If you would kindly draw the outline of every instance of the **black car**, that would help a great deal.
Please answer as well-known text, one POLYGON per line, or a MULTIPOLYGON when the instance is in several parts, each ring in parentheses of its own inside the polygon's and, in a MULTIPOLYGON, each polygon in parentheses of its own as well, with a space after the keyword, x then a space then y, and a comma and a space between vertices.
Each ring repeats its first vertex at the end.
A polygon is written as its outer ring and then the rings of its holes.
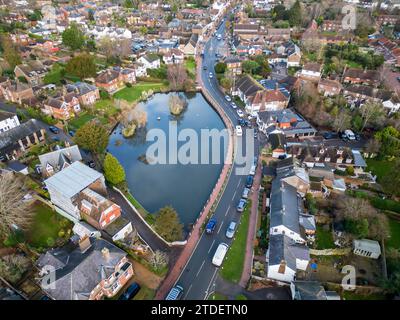
POLYGON ((324 138, 327 139, 333 139, 338 137, 338 135, 336 133, 332 132, 325 132, 323 135, 324 138))
POLYGON ((203 66, 203 70, 207 70, 207 66, 203 66))
POLYGON ((128 288, 119 298, 119 300, 131 300, 139 291, 141 287, 140 286, 140 285, 135 282, 128 287, 128 288))
POLYGON ((58 128, 54 126, 50 126, 49 129, 52 133, 57 134, 59 133, 59 129, 58 128))

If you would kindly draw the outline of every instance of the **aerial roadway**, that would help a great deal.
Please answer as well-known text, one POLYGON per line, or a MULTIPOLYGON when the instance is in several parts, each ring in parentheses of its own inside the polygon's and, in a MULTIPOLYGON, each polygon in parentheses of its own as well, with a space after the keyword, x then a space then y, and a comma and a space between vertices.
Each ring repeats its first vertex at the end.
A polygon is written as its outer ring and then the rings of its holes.
MULTIPOLYGON (((217 222, 212 234, 203 233, 200 238, 195 249, 177 281, 176 284, 182 286, 184 291, 181 299, 188 300, 205 300, 213 292, 216 278, 219 268, 212 264, 212 260, 218 246, 221 243, 231 244, 232 240, 226 237, 226 231, 231 221, 239 222, 241 213, 237 211, 237 206, 241 198, 242 193, 245 187, 247 175, 235 175, 236 164, 235 163, 224 192, 220 200, 213 217, 217 222)), ((201 69, 202 75, 202 80, 204 87, 215 100, 225 111, 232 123, 234 128, 238 124, 239 116, 236 109, 232 108, 231 103, 226 100, 224 95, 219 88, 214 70, 214 66, 217 61, 216 53, 222 52, 226 47, 225 26, 225 18, 216 31, 216 35, 223 35, 220 37, 212 35, 205 45, 204 54, 201 69)), ((243 139, 243 146, 246 136, 246 130, 243 130, 242 136, 237 138, 243 139)), ((255 138, 255 153, 258 154, 258 140, 255 138)), ((251 130, 253 140, 254 136, 251 130)))

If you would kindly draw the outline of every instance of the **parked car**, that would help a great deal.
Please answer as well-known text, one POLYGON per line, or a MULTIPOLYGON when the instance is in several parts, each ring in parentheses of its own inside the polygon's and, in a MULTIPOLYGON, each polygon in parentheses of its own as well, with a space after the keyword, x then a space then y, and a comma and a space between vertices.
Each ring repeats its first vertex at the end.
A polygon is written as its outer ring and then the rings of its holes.
POLYGON ((241 118, 237 120, 239 121, 238 122, 240 126, 244 127, 246 124, 245 120, 241 118))
POLYGON ((208 234, 212 234, 216 226, 217 222, 217 220, 213 218, 211 218, 208 222, 206 226, 206 233, 208 234))
POLYGON ((229 225, 226 231, 226 234, 225 234, 227 238, 232 239, 234 235, 236 228, 236 223, 232 221, 229 225))
POLYGON ((138 283, 135 282, 131 284, 127 289, 119 298, 119 300, 131 300, 139 291, 141 287, 140 286, 138 283))
POLYGON ((172 288, 165 299, 166 300, 178 300, 181 296, 183 293, 184 288, 176 284, 176 286, 172 288))
POLYGON ((229 95, 225 95, 225 97, 226 101, 231 102, 232 100, 230 96, 229 95))
POLYGON ((258 133, 255 129, 254 134, 254 138, 257 139, 258 137, 258 133))
POLYGON ((251 188, 253 184, 253 181, 254 179, 252 175, 249 175, 246 180, 246 186, 247 188, 251 188))
POLYGON ((69 134, 71 137, 74 137, 75 133, 75 131, 71 130, 70 129, 69 134))
POLYGON ((92 160, 91 160, 87 162, 87 164, 90 168, 94 168, 95 166, 95 162, 92 160))
POLYGON ((237 106, 235 102, 231 102, 231 104, 230 104, 233 109, 236 109, 237 107, 237 106))
POLYGON ((49 129, 52 133, 57 134, 58 134, 60 130, 58 130, 60 129, 54 126, 49 126, 49 129))
POLYGON ((247 203, 246 199, 240 199, 240 200, 237 206, 237 211, 239 212, 243 212, 246 204, 247 203))
POLYGON ((209 78, 213 78, 213 75, 211 71, 209 74, 209 78))
POLYGON ((356 139, 355 135, 353 131, 348 129, 349 130, 345 130, 344 134, 347 139, 350 140, 356 140, 356 139))
POLYGON ((212 262, 214 265, 218 267, 222 265, 223 260, 227 252, 229 247, 228 245, 224 243, 220 243, 213 257, 212 262))
POLYGON ((235 130, 237 136, 242 136, 242 130, 241 126, 237 126, 236 125, 235 130))
POLYGON ((243 117, 244 115, 243 111, 239 109, 238 111, 237 109, 237 115, 238 113, 239 117, 243 117))
POLYGON ((358 141, 362 140, 361 139, 361 135, 357 133, 355 133, 355 139, 358 141))
POLYGON ((52 139, 52 140, 56 142, 59 142, 60 140, 60 138, 56 136, 54 136, 50 138, 52 139))
POLYGON ((250 193, 250 189, 248 188, 244 188, 242 195, 242 198, 247 199, 250 193))
POLYGON ((325 132, 324 134, 323 132, 323 137, 326 139, 333 139, 338 137, 338 135, 336 133, 332 132, 325 132))
POLYGON ((207 70, 207 66, 203 66, 203 70, 207 70))

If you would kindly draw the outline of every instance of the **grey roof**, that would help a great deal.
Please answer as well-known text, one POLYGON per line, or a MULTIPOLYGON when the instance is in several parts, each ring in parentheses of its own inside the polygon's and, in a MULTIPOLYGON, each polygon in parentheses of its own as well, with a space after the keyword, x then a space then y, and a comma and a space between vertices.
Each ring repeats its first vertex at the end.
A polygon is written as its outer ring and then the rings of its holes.
POLYGON ((52 166, 55 171, 58 168, 59 171, 63 166, 66 161, 70 164, 76 161, 81 161, 82 157, 77 144, 72 146, 68 147, 50 152, 45 154, 39 155, 39 160, 43 170, 46 166, 48 164, 52 166))
POLYGON ((45 181, 46 186, 53 189, 57 190, 62 194, 67 197, 71 198, 78 193, 103 176, 101 173, 89 167, 78 161, 76 161, 66 168, 64 170, 60 171, 45 181))
POLYGON ((366 161, 365 161, 360 152, 360 151, 352 149, 352 151, 354 159, 354 166, 359 167, 367 167, 366 161))
POLYGON ((295 271, 297 269, 296 264, 296 259, 305 260, 310 260, 309 250, 306 246, 298 244, 285 235, 279 234, 270 235, 269 244, 269 265, 278 265, 285 261, 286 266, 295 271))
POLYGON ((295 299, 298 300, 327 300, 327 296, 324 287, 317 281, 294 281, 293 284, 295 285, 296 291, 295 299))
POLYGON ((17 114, 9 112, 8 111, 4 111, 0 110, 0 121, 6 120, 7 119, 12 118, 17 114))
POLYGON ((282 225, 286 226, 290 230, 299 234, 300 234, 299 219, 299 211, 297 189, 283 181, 282 182, 278 176, 272 183, 270 199, 271 199, 270 214, 271 219, 270 224, 271 228, 282 225))
POLYGON ((15 143, 19 140, 31 135, 32 134, 39 131, 44 128, 42 124, 36 119, 31 119, 26 122, 21 124, 20 125, 9 130, 4 132, 0 132, 0 149, 7 148, 15 143))
POLYGON ((353 242, 353 245, 355 249, 359 249, 371 252, 376 253, 380 255, 381 253, 381 248, 379 242, 374 240, 366 239, 362 239, 358 240, 354 240, 353 242))
POLYGON ((299 221, 300 225, 306 230, 316 230, 316 226, 315 219, 313 215, 304 214, 300 214, 299 221))
POLYGON ((37 262, 37 266, 41 268, 47 265, 55 267, 55 284, 54 289, 43 289, 48 295, 57 300, 84 300, 88 299, 91 292, 101 281, 114 272, 116 266, 127 253, 106 240, 90 238, 91 246, 86 250, 82 252, 79 246, 70 243, 63 247, 52 249, 41 255, 37 262), (103 248, 107 248, 109 252, 109 259, 105 258, 102 252, 103 248))

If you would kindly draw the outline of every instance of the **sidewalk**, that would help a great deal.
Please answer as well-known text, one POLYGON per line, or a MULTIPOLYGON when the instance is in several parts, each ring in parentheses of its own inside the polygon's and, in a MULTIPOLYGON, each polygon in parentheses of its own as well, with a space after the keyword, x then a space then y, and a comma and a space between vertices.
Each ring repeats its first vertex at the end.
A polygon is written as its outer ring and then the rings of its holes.
POLYGON ((250 215, 249 228, 248 228, 246 249, 245 254, 244 265, 242 275, 239 283, 241 287, 245 288, 251 276, 253 259, 253 251, 254 241, 256 233, 256 229, 258 213, 258 206, 259 188, 261 184, 262 174, 262 168, 261 157, 258 158, 258 164, 256 172, 252 189, 252 193, 250 197, 252 201, 252 205, 250 215))

